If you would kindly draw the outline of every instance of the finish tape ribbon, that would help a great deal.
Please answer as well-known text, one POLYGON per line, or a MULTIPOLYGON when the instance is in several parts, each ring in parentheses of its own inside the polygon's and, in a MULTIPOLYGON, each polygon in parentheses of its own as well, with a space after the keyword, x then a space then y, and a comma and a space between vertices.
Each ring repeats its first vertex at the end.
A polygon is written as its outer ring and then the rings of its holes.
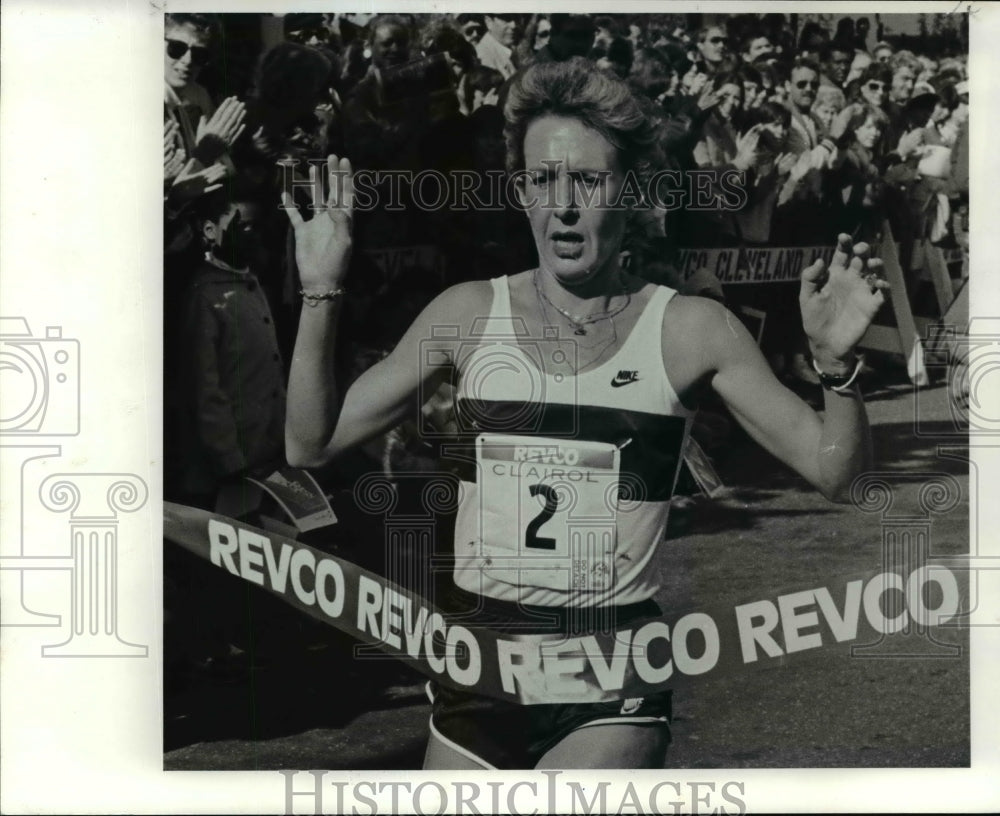
MULTIPOLYGON (((682 688, 703 675, 782 665, 789 654, 860 641, 853 649, 884 650, 883 656, 943 657, 959 655, 961 647, 935 638, 937 627, 965 628, 967 612, 955 573, 937 563, 920 566, 906 576, 883 572, 712 611, 666 614, 662 617, 629 621, 628 625, 577 627, 574 636, 559 632, 544 634, 497 633, 464 617, 445 613, 424 598, 350 562, 293 540, 205 510, 164 502, 164 537, 224 570, 278 596, 293 607, 409 664, 438 682, 454 688, 522 704, 585 703, 637 698, 669 688, 682 688)), ((577 610, 594 616, 599 610, 577 610)))

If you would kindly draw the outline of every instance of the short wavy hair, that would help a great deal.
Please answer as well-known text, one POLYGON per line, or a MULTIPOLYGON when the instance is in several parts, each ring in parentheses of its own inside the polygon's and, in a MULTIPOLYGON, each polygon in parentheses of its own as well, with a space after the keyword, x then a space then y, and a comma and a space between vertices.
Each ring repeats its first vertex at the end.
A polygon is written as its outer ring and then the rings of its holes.
POLYGON ((885 112, 879 108, 866 103, 858 109, 849 119, 846 131, 853 135, 856 130, 870 120, 880 128, 884 132, 890 124, 889 119, 885 112))
POLYGON ((190 27, 200 34, 205 39, 210 41, 218 37, 219 19, 215 14, 203 13, 168 13, 164 15, 165 27, 168 31, 171 27, 190 27))
POLYGON ((624 168, 632 171, 643 181, 663 164, 663 155, 659 145, 657 124, 649 117, 624 81, 597 70, 592 62, 579 56, 563 62, 536 63, 514 77, 511 83, 504 108, 507 170, 513 173, 525 169, 524 140, 528 127, 534 120, 547 115, 575 118, 600 134, 618 149, 624 168))
POLYGON ((837 109, 838 111, 843 109, 846 104, 846 98, 843 90, 838 87, 831 85, 822 85, 816 90, 816 94, 812 108, 828 105, 837 109))
POLYGON ((392 26, 400 28, 406 33, 408 42, 411 46, 415 41, 414 31, 411 21, 402 15, 385 13, 377 15, 368 22, 366 29, 366 42, 369 46, 373 44, 375 35, 379 28, 392 26))
POLYGON ((918 77, 922 69, 922 65, 913 52, 908 50, 902 50, 893 54, 889 59, 888 63, 894 74, 902 68, 909 68, 918 77))

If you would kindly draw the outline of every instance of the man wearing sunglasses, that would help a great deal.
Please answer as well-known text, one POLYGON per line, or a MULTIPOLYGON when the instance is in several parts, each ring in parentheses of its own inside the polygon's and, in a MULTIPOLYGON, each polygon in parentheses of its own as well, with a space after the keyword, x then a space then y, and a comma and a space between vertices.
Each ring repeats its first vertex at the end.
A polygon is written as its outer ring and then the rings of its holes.
POLYGON ((567 60, 575 56, 587 57, 593 47, 595 32, 593 18, 587 14, 573 14, 555 13, 550 15, 549 20, 551 27, 548 42, 533 53, 531 62, 558 62, 567 60))
POLYGON ((709 73, 713 74, 723 69, 723 64, 728 52, 729 40, 725 29, 717 25, 711 25, 701 29, 698 34, 697 47, 702 59, 709 68, 709 73))
POLYGON ((207 91, 195 81, 201 70, 209 61, 212 20, 207 14, 168 14, 165 19, 165 116, 176 120, 182 146, 188 157, 206 166, 224 157, 229 148, 243 131, 244 105, 234 97, 227 98, 216 110, 207 91))
POLYGON ((498 71, 506 78, 512 76, 516 69, 513 60, 514 49, 520 40, 521 36, 520 20, 517 14, 496 14, 486 13, 484 17, 487 30, 476 46, 477 55, 482 65, 498 71))
POLYGON ((286 40, 302 45, 328 47, 331 39, 331 33, 324 18, 324 14, 318 13, 293 13, 285 15, 283 22, 286 40))
POLYGON ((482 14, 468 13, 463 13, 456 16, 456 21, 463 36, 471 45, 476 46, 482 38, 486 31, 485 21, 482 14))
POLYGON ((817 64, 810 59, 798 58, 793 62, 789 80, 786 84, 788 91, 788 107, 792 113, 791 124, 787 135, 786 150, 797 156, 818 146, 819 139, 815 123, 809 113, 815 99, 820 83, 820 72, 817 64))
POLYGON ((165 78, 168 102, 173 95, 184 104, 192 104, 203 110, 212 107, 207 91, 195 81, 203 66, 208 62, 210 53, 211 21, 205 14, 176 14, 167 16, 165 22, 165 78))

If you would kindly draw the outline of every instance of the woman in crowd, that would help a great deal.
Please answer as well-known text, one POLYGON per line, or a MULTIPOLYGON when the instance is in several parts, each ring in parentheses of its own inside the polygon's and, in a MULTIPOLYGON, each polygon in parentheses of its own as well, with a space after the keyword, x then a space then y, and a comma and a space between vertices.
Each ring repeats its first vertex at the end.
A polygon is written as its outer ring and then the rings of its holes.
POLYGON ((338 71, 332 53, 310 46, 285 41, 273 47, 261 58, 255 79, 251 114, 258 125, 253 140, 255 150, 272 163, 281 158, 305 160, 323 155, 340 144, 339 117, 341 102, 334 85, 338 71))
POLYGON ((827 201, 834 205, 830 209, 831 215, 836 218, 840 229, 855 234, 860 230, 863 235, 873 239, 880 228, 880 212, 877 207, 885 192, 882 177, 882 136, 888 124, 888 117, 880 108, 862 103, 853 103, 845 108, 836 118, 832 126, 833 135, 839 147, 829 172, 823 177, 827 201))
POLYGON ((892 73, 888 66, 878 62, 873 62, 863 72, 853 85, 849 84, 847 90, 848 102, 863 102, 880 109, 884 109, 887 103, 889 90, 892 79, 892 73))
MULTIPOLYGON (((776 381, 746 330, 719 304, 645 283, 622 270, 619 253, 631 212, 598 204, 602 195, 614 202, 631 172, 642 183, 660 163, 655 129, 623 83, 577 60, 536 65, 514 78, 505 107, 509 170, 521 171, 517 191, 534 234, 539 266, 513 276, 455 286, 442 293, 416 318, 396 348, 344 391, 333 373, 339 314, 351 245, 352 198, 350 162, 329 157, 329 196, 315 198, 316 213, 307 222, 286 197, 305 298, 290 378, 286 440, 291 463, 319 466, 414 415, 418 398, 454 376, 458 394, 456 420, 481 465, 489 461, 487 452, 510 442, 586 451, 595 458, 583 470, 600 475, 599 488, 581 488, 576 500, 585 512, 611 513, 614 529, 606 550, 571 553, 567 513, 561 511, 555 477, 540 476, 520 505, 521 479, 465 467, 454 540, 454 584, 442 605, 499 630, 533 625, 546 613, 565 636, 593 632, 593 615, 612 616, 616 627, 656 611, 657 572, 653 555, 664 533, 669 501, 693 413, 709 389, 717 393, 751 436, 831 498, 839 498, 872 458, 867 420, 855 379, 860 366, 853 350, 883 300, 877 261, 843 235, 829 269, 820 260, 803 270, 800 302, 813 357, 827 384, 823 419, 776 381), (541 540, 530 523, 540 507, 536 492, 555 508, 541 540), (439 326, 455 327, 449 337, 434 333, 439 326), (583 569, 570 581, 570 561, 583 569), (501 353, 508 367, 493 365, 501 353)), ((601 702, 513 704, 435 685, 426 769, 565 767, 662 767, 669 739, 670 691, 624 701, 610 692, 601 702)))
POLYGON ((676 69, 659 50, 651 47, 644 47, 636 50, 628 80, 630 86, 634 93, 652 100, 661 105, 665 105, 678 91, 680 80, 676 69))
POLYGON ((817 132, 820 138, 829 137, 830 128, 835 117, 846 105, 845 95, 841 89, 834 86, 827 86, 821 85, 817 90, 815 99, 809 113, 817 126, 817 132))
POLYGON ((735 73, 719 73, 712 79, 711 92, 714 105, 702 127, 700 139, 694 148, 694 160, 699 167, 720 167, 732 163, 736 157, 738 148, 737 141, 738 136, 734 119, 742 109, 744 89, 740 79, 735 73))

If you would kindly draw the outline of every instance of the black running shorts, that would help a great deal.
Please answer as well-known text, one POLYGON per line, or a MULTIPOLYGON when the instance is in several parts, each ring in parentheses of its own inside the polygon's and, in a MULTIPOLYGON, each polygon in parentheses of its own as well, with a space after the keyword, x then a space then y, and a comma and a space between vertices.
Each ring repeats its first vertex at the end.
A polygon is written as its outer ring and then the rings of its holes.
MULTIPOLYGON (((447 746, 486 769, 530 769, 535 767, 544 754, 570 733, 580 728, 604 724, 627 724, 665 729, 668 735, 671 716, 671 690, 643 697, 596 703, 522 705, 459 690, 431 682, 427 686, 432 703, 430 726, 432 734, 447 746)), ((499 632, 524 631, 527 623, 536 631, 564 631, 577 635, 568 615, 558 610, 529 607, 482 598, 456 588, 447 606, 452 610, 463 611, 478 623, 499 632), (552 622, 550 626, 537 626, 537 621, 545 616, 552 622)), ((625 626, 632 620, 658 615, 659 608, 651 601, 614 609, 614 626, 625 626)))

